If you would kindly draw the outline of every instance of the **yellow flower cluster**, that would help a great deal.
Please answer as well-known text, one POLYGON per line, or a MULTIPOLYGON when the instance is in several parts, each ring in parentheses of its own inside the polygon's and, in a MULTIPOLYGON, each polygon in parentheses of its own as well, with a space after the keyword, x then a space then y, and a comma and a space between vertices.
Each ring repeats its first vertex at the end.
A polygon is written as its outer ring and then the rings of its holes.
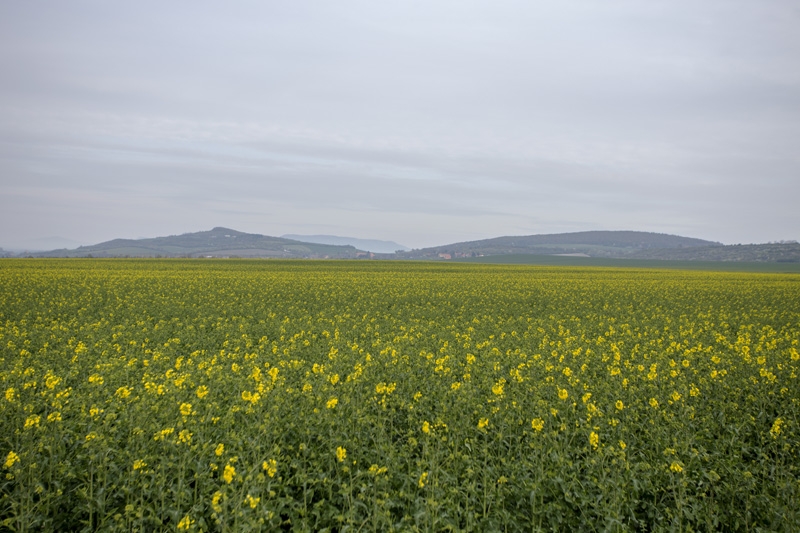
POLYGON ((336 458, 338 462, 344 462, 347 456, 347 452, 346 448, 340 446, 338 447, 337 447, 335 452, 336 458))
POLYGON ((19 456, 13 451, 9 451, 9 452, 4 463, 5 468, 9 469, 19 462, 20 460, 19 456))
POLYGON ((262 463, 262 468, 267 474, 271 478, 275 476, 277 472, 277 461, 274 459, 270 459, 262 463))

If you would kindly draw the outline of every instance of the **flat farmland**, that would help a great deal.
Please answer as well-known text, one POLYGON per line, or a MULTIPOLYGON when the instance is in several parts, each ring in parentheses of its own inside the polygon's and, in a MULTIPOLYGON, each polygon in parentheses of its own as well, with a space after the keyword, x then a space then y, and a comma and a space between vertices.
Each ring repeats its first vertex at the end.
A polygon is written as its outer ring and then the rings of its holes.
POLYGON ((573 531, 741 531, 800 530, 800 275, 619 268, 395 262, 222 260, 2 260, 0 273, 0 531, 573 531))

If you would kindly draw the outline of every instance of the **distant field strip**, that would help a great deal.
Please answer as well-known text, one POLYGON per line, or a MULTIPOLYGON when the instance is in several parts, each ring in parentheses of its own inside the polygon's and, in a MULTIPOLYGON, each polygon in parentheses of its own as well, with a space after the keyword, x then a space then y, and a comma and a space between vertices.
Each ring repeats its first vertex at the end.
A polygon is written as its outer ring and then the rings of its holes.
POLYGON ((552 266, 607 267, 645 269, 698 270, 713 272, 729 272, 800 273, 800 262, 766 262, 744 261, 703 261, 644 259, 629 259, 580 257, 559 255, 509 254, 457 259, 453 261, 468 263, 552 266))
POLYGON ((212 260, 36 260, 0 261, 0 531, 277 531, 594 531, 741 531, 800 530, 800 275, 786 274, 423 262, 212 260))

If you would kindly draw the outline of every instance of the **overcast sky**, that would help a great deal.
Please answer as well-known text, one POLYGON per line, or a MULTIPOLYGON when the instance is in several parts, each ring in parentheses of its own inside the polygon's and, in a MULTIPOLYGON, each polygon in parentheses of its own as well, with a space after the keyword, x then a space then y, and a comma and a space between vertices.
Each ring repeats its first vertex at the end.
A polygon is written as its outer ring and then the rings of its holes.
POLYGON ((55 236, 82 244, 201 231, 220 226, 260 234, 331 234, 393 240, 412 248, 505 235, 624 229, 670 233, 733 244, 800 238, 800 4, 796 0, 412 1, 137 2, 49 1, 0 3, 0 245, 8 249, 55 236))

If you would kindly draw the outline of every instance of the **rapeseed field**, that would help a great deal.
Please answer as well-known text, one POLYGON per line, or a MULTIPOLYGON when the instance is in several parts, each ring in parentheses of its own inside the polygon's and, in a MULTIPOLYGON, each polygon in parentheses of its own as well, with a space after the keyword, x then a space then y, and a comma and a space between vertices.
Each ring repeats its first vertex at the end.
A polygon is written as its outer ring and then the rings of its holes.
POLYGON ((160 260, 3 260, 0 273, 0 531, 787 531, 800 529, 800 278, 796 275, 386 262, 324 262, 160 260))

